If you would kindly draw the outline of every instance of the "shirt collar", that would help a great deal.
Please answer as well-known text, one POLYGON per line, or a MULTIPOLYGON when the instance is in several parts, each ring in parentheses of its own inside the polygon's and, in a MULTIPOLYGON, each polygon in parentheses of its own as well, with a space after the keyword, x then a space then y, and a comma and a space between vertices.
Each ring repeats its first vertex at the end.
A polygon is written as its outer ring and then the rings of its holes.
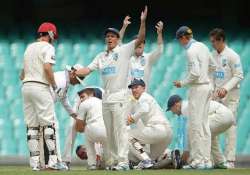
POLYGON ((184 46, 185 49, 189 49, 192 44, 196 42, 196 40, 194 39, 190 39, 188 43, 185 45, 184 46))
POLYGON ((120 48, 119 43, 116 47, 109 51, 108 50, 107 48, 105 51, 105 55, 110 55, 108 54, 112 53, 116 51, 119 46, 120 48))
POLYGON ((224 55, 224 54, 228 48, 228 46, 226 44, 225 47, 222 51, 223 52, 219 53, 216 51, 217 55, 224 55))

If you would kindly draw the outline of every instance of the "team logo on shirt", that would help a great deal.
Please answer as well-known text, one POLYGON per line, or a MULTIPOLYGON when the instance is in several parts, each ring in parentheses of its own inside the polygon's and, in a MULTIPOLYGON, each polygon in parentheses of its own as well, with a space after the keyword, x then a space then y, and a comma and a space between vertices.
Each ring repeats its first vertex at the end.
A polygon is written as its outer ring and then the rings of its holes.
POLYGON ((55 60, 55 56, 52 56, 51 59, 54 60, 55 60))
POLYGON ((117 61, 118 59, 118 53, 113 53, 112 56, 113 60, 117 61))
POLYGON ((141 58, 140 64, 143 66, 145 66, 146 62, 147 61, 143 58, 141 58))
POLYGON ((223 58, 225 59, 222 59, 222 65, 224 68, 227 64, 227 59, 223 58))

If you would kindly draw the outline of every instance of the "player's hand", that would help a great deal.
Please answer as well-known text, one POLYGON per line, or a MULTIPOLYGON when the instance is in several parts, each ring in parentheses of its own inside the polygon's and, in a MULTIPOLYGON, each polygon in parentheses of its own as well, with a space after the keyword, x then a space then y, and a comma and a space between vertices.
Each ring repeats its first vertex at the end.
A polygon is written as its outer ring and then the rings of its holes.
POLYGON ((225 88, 221 88, 219 89, 218 89, 216 93, 217 93, 218 97, 223 98, 227 95, 227 90, 225 88))
POLYGON ((124 19, 123 24, 125 26, 129 26, 127 25, 131 24, 131 21, 129 21, 131 17, 130 16, 126 16, 124 19))
POLYGON ((75 128, 77 132, 82 132, 80 133, 84 132, 85 128, 85 125, 83 121, 79 119, 75 118, 75 128))
POLYGON ((182 86, 181 87, 181 82, 179 81, 175 81, 173 82, 174 86, 178 87, 176 88, 181 88, 182 86))
POLYGON ((140 18, 142 22, 145 22, 146 21, 148 9, 146 5, 144 11, 141 12, 141 17, 140 18))
POLYGON ((127 125, 132 125, 130 124, 134 123, 134 119, 130 116, 132 115, 129 115, 127 121, 127 125))
POLYGON ((157 34, 161 34, 163 29, 163 25, 164 25, 162 21, 160 21, 155 25, 157 26, 155 26, 157 30, 157 34))

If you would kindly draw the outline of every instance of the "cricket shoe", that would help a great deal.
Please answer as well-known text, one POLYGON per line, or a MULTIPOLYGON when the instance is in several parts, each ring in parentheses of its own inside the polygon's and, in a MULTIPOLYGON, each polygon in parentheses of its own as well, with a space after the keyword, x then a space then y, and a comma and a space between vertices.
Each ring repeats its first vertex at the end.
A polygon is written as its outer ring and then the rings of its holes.
POLYGON ((142 160, 138 165, 133 168, 139 170, 144 169, 149 169, 153 168, 154 165, 152 161, 150 160, 142 160))
POLYGON ((130 170, 129 165, 130 164, 123 162, 118 163, 116 166, 115 165, 112 169, 112 170, 117 171, 125 171, 130 170))
POLYGON ((171 157, 173 164, 174 168, 177 169, 181 169, 182 168, 181 157, 180 150, 176 149, 177 150, 173 150, 171 153, 171 157))
POLYGON ((226 165, 228 169, 234 169, 235 167, 235 162, 233 161, 227 161, 226 165))
POLYGON ((40 171, 40 168, 38 167, 32 167, 32 171, 40 171))
POLYGON ((50 166, 48 166, 48 169, 53 170, 59 170, 64 171, 68 170, 68 167, 63 164, 64 163, 59 162, 50 166))
POLYGON ((227 169, 228 168, 226 162, 220 162, 222 163, 218 163, 214 165, 214 169, 227 169))
POLYGON ((184 165, 183 168, 184 169, 192 169, 203 170, 208 169, 205 167, 207 167, 205 163, 202 162, 198 163, 193 163, 192 161, 192 163, 188 165, 184 165))
POLYGON ((94 165, 88 165, 87 170, 97 170, 97 169, 96 165, 92 164, 94 165))

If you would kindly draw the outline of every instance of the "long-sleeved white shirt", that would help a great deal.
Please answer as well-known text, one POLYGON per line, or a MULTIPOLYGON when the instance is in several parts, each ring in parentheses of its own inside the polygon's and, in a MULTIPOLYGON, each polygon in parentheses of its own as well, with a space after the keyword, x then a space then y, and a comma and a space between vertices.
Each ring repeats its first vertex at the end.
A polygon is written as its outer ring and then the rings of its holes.
POLYGON ((85 121, 86 124, 88 124, 96 122, 102 122, 103 124, 102 107, 102 100, 98 99, 100 98, 93 97, 89 97, 89 98, 85 100, 80 104, 78 112, 77 111, 78 116, 77 118, 81 120, 85 121))
POLYGON ((164 113, 159 105, 155 99, 149 94, 145 92, 143 92, 139 99, 135 102, 133 104, 134 113, 131 115, 135 122, 137 122, 140 118, 141 120, 145 126, 149 125, 160 124, 165 124, 169 125, 169 123, 164 114, 164 113))
POLYGON ((208 48, 204 44, 193 39, 192 38, 186 46, 185 45, 187 58, 188 64, 188 72, 186 78, 183 80, 181 80, 181 85, 184 86, 190 86, 200 84, 207 84, 210 82, 209 77, 209 66, 212 59, 212 57, 210 53, 208 48))
POLYGON ((240 82, 243 78, 243 72, 240 57, 237 53, 227 46, 226 46, 222 52, 220 53, 216 52, 218 51, 213 51, 212 56, 213 54, 214 60, 215 60, 217 65, 216 70, 214 74, 214 78, 215 88, 225 88, 228 92, 233 89, 235 88, 239 88, 239 84, 240 82))
MULTIPOLYGON (((54 100, 55 102, 59 100, 65 109, 68 113, 70 115, 74 113, 76 113, 75 112, 69 102, 67 94, 68 89, 70 84, 69 75, 68 71, 64 70, 66 71, 59 71, 54 73, 54 76, 56 84, 58 88, 61 88, 60 97, 55 94, 55 98, 54 100)), ((52 93, 54 93, 54 92, 51 88, 52 93)))
MULTIPOLYGON (((208 115, 211 116, 216 113, 218 115, 224 117, 231 117, 224 114, 232 113, 229 108, 228 108, 222 104, 216 101, 212 101, 214 100, 210 101, 209 110, 208 115)), ((188 101, 182 101, 181 110, 182 115, 186 117, 189 117, 189 108, 188 101)), ((233 117, 233 114, 232 115, 233 117)))
POLYGON ((138 57, 134 55, 132 56, 130 60, 129 73, 128 83, 130 84, 130 83, 134 78, 139 79, 143 79, 147 87, 148 85, 149 87, 149 82, 151 74, 151 70, 153 65, 160 57, 163 52, 163 44, 159 44, 156 49, 149 53, 144 53, 140 56, 138 57))

